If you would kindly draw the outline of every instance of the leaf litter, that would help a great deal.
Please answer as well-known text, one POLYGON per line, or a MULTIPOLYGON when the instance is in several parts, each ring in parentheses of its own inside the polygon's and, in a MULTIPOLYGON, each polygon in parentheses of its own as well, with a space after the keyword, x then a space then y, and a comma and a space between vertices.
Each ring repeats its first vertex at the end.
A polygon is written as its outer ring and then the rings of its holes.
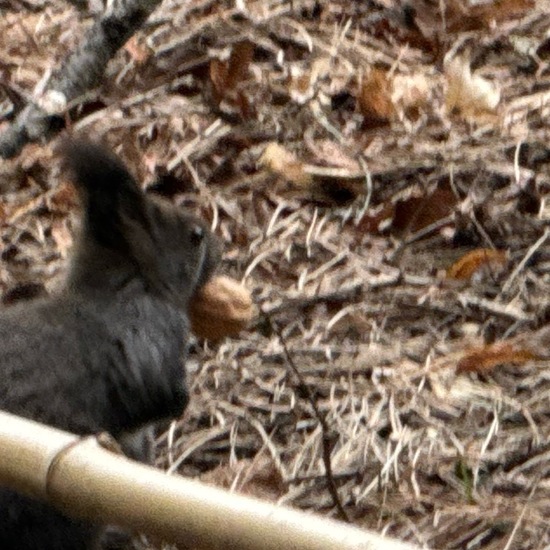
MULTIPOLYGON (((236 2, 194 0, 187 2, 165 1, 143 30, 110 63, 103 86, 65 114, 73 129, 106 138, 152 192, 159 192, 205 216, 225 242, 225 272, 251 288, 259 313, 247 332, 220 342, 196 341, 188 367, 192 401, 184 416, 158 435, 158 466, 238 491, 330 515, 430 548, 543 548, 550 545, 547 518, 550 512, 548 335, 550 260, 547 238, 550 150, 548 143, 550 3, 546 0, 458 2, 380 0, 371 2, 264 1, 236 2)), ((15 163, 2 163, 0 214, 2 237, 0 284, 5 303, 30 298, 58 286, 78 214, 72 191, 56 168, 50 146, 26 148, 15 163)), ((74 46, 91 19, 58 0, 43 0, 39 10, 6 9, 1 18, 0 128, 6 127, 22 101, 38 93, 45 76, 74 46)))

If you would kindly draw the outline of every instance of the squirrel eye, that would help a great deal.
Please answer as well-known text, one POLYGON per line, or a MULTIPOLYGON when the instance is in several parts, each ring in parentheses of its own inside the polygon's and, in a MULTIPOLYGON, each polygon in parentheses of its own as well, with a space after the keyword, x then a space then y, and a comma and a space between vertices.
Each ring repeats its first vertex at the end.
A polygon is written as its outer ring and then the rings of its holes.
POLYGON ((205 234, 204 228, 199 225, 196 225, 192 228, 190 237, 192 245, 198 245, 203 241, 205 234))

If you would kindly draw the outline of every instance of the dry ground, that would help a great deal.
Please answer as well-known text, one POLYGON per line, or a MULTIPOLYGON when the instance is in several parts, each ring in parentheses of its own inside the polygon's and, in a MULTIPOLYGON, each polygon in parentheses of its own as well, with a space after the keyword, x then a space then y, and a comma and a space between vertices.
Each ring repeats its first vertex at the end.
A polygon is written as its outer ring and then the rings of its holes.
MULTIPOLYGON (((331 515, 346 515, 352 522, 431 548, 549 548, 550 480, 550 378, 545 361, 473 360, 469 372, 457 372, 458 361, 469 347, 530 333, 544 326, 549 311, 550 263, 547 235, 550 151, 546 121, 550 96, 550 2, 505 0, 483 3, 424 1, 260 1, 166 0, 147 25, 108 66, 104 84, 69 113, 73 130, 106 138, 151 189, 201 211, 225 242, 225 271, 249 286, 261 311, 256 323, 239 337, 216 343, 197 342, 190 364, 192 403, 182 420, 159 438, 159 465, 242 492, 331 515), (455 263, 468 252, 480 249, 478 259, 455 263), (332 476, 325 472, 329 456, 332 476)), ((61 279, 77 213, 71 190, 56 169, 49 146, 28 146, 16 160, 0 163, 1 287, 5 303, 54 288, 61 279)), ((0 2, 1 115, 6 126, 15 107, 39 89, 40 83, 76 43, 91 20, 59 0, 26 1, 0 2)))

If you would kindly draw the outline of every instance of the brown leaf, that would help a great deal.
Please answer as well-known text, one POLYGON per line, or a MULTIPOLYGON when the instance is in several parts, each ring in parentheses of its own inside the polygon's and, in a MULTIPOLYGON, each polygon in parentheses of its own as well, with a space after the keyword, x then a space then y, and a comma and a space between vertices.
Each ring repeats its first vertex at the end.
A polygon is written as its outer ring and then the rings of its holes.
POLYGON ((453 0, 446 5, 450 10, 448 22, 450 29, 454 32, 484 28, 489 28, 493 23, 525 15, 528 10, 534 7, 535 3, 534 0, 495 0, 488 2, 479 2, 468 6, 461 0, 453 0))
POLYGON ((343 205, 348 204, 354 200, 361 194, 365 192, 365 174, 361 171, 342 168, 328 167, 306 164, 297 159, 295 155, 277 143, 271 143, 266 148, 260 159, 261 164, 291 185, 285 189, 280 188, 277 190, 295 198, 301 198, 329 205, 343 205))
POLYGON ((373 68, 368 75, 364 76, 361 82, 358 97, 358 101, 359 109, 364 118, 365 125, 368 127, 375 127, 387 125, 394 114, 394 107, 391 99, 392 91, 392 84, 387 71, 381 69, 373 68))
POLYGON ((228 89, 232 90, 240 83, 247 79, 250 65, 253 58, 254 46, 249 40, 244 40, 239 42, 233 47, 229 61, 227 76, 225 84, 228 89))
POLYGON ((460 359, 457 365, 457 372, 469 372, 486 373, 491 371, 498 366, 507 363, 513 363, 518 365, 522 365, 532 360, 539 359, 539 357, 531 351, 525 348, 521 347, 509 342, 500 342, 495 344, 473 348, 466 352, 464 356, 460 359))
POLYGON ((259 161, 261 165, 265 167, 273 173, 283 178, 294 185, 299 188, 310 188, 312 181, 311 176, 306 173, 304 163, 297 159, 293 153, 277 143, 271 142, 265 149, 259 161))
POLYGON ((238 91, 234 102, 244 120, 248 120, 252 118, 254 114, 254 110, 249 100, 247 95, 241 91, 238 91))
POLYGON ((254 46, 249 40, 243 40, 233 46, 230 57, 228 61, 221 61, 217 59, 212 59, 210 63, 210 77, 214 90, 217 102, 228 98, 241 82, 245 81, 248 75, 250 64, 252 60, 254 51, 254 46))
POLYGON ((361 233, 379 233, 383 228, 383 226, 388 227, 389 223, 395 216, 395 206, 389 202, 379 205, 376 209, 371 208, 361 217, 356 226, 358 231, 361 233))
POLYGON ((533 0, 494 0, 485 2, 467 3, 462 0, 447 0, 444 5, 444 13, 442 13, 439 2, 429 2, 425 0, 410 0, 410 4, 414 11, 414 21, 415 25, 426 39, 434 40, 438 37, 444 38, 446 34, 486 29, 496 22, 523 16, 530 9, 536 4, 533 0))
POLYGON ((48 293, 46 289, 42 283, 28 282, 18 283, 16 286, 9 289, 2 295, 2 304, 7 305, 11 305, 21 301, 47 297, 48 293))
POLYGON ((351 172, 349 170, 336 168, 328 168, 306 165, 305 169, 307 174, 312 177, 311 194, 310 198, 314 201, 322 204, 329 205, 345 206, 351 203, 359 196, 365 193, 365 177, 363 173, 351 172))
POLYGON ((450 279, 464 280, 471 279, 474 274, 478 273, 481 269, 488 270, 492 272, 506 265, 507 261, 507 255, 505 251, 482 248, 468 252, 457 261, 447 270, 446 277, 450 279))
POLYGON ((225 93, 225 84, 227 80, 228 70, 228 63, 217 59, 211 59, 209 69, 210 77, 213 87, 214 95, 217 102, 221 101, 225 93))
POLYGON ((425 228, 445 218, 451 214, 457 203, 457 197, 451 189, 445 188, 438 188, 432 193, 423 197, 412 197, 398 202, 395 206, 395 212, 392 224, 392 229, 401 232, 415 232, 425 228))

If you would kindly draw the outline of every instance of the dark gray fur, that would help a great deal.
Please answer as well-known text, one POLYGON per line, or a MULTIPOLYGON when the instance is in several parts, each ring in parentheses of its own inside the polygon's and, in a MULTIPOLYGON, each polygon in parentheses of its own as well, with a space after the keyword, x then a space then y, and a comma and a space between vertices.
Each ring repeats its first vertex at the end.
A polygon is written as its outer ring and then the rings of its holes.
MULTIPOLYGON (((145 461, 148 453, 146 442, 148 426, 157 421, 180 416, 189 400, 183 375, 189 329, 187 309, 191 296, 212 274, 220 260, 219 244, 203 223, 172 205, 145 195, 121 162, 98 145, 72 141, 65 146, 66 162, 82 200, 84 215, 82 229, 65 288, 57 297, 27 302, 0 311, 0 409, 83 435, 108 431, 135 457, 145 461), (144 437, 135 434, 144 429, 144 437)), ((103 528, 65 517, 49 506, 0 488, 0 550, 87 550, 98 547, 103 528)))

